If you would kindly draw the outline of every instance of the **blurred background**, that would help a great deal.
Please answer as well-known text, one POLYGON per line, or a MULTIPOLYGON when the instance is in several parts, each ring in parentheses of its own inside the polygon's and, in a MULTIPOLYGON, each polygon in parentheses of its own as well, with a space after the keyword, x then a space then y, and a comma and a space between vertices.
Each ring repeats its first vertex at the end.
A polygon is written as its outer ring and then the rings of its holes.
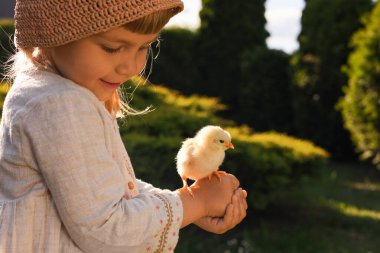
MULTIPOLYGON (((132 159, 137 176, 159 187, 173 189, 181 187, 182 181, 176 173, 174 158, 183 140, 194 135, 197 130, 208 124, 221 125, 232 133, 235 150, 227 152, 222 169, 235 174, 248 192, 249 208, 247 218, 234 229, 222 235, 212 235, 192 226, 183 229, 176 252, 275 253, 380 253, 380 200, 380 3, 372 0, 286 0, 229 1, 225 0, 185 0, 185 10, 171 21, 162 33, 159 56, 153 63, 153 71, 146 85, 141 85, 134 91, 142 78, 131 79, 123 87, 133 106, 139 109, 152 105, 156 110, 144 116, 127 116, 125 120, 120 120, 122 138, 132 159)), ((0 4, 1 46, 0 58, 3 63, 14 51, 11 44, 14 31, 12 16, 15 1, 3 0, 0 4)), ((1 105, 9 86, 0 85, 1 105)))

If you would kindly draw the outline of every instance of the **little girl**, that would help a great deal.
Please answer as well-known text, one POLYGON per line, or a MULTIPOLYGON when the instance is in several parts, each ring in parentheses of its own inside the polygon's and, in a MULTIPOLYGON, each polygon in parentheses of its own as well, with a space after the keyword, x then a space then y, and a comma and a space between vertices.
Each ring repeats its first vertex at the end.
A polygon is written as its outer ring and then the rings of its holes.
POLYGON ((170 18, 182 10, 184 4, 179 0, 17 0, 15 14, 16 29, 15 40, 17 51, 13 68, 15 75, 14 82, 5 100, 0 130, 0 253, 29 252, 119 252, 130 253, 153 252, 173 252, 178 240, 179 229, 191 223, 213 233, 222 233, 239 224, 246 214, 246 192, 240 188, 238 180, 231 174, 221 175, 220 182, 216 178, 199 180, 192 185, 193 197, 186 188, 173 191, 159 189, 136 178, 128 155, 121 140, 116 121, 116 115, 135 112, 119 98, 117 91, 122 83, 141 72, 145 67, 150 44, 157 40, 160 31, 170 18))

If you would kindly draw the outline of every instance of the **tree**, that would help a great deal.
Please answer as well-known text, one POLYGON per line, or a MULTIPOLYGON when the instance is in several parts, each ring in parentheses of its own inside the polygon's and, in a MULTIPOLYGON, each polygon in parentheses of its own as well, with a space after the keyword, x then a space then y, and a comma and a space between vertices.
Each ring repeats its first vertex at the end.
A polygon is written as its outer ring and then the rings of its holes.
POLYGON ((155 51, 155 55, 159 53, 158 57, 153 64, 153 70, 149 79, 152 83, 163 84, 168 87, 178 90, 186 94, 190 94, 194 92, 194 86, 199 80, 199 76, 196 59, 193 58, 196 36, 196 32, 181 28, 169 28, 171 29, 166 29, 162 32, 159 52, 158 52, 157 48, 153 48, 155 51))
POLYGON ((265 29, 265 25, 266 21, 264 15, 265 10, 264 5, 265 0, 257 0, 253 1, 239 0, 234 1, 224 0, 202 0, 203 7, 200 13, 201 23, 197 45, 198 49, 197 60, 199 67, 201 80, 197 89, 200 92, 208 95, 221 97, 222 101, 228 105, 232 112, 236 110, 239 91, 241 85, 240 68, 240 60, 245 51, 253 49, 257 47, 265 47, 268 34, 265 29))
POLYGON ((347 78, 341 71, 342 66, 347 62, 347 58, 352 49, 349 45, 350 38, 355 31, 361 27, 360 17, 372 7, 372 0, 332 0, 328 1, 314 0, 307 0, 302 17, 302 30, 299 36, 300 49, 292 59, 294 70, 294 96, 295 126, 298 136, 310 139, 330 151, 335 159, 345 159, 355 156, 348 132, 344 130, 342 116, 336 108, 337 101, 343 95, 342 88, 347 82, 347 78))
POLYGON ((259 48, 249 52, 243 57, 242 64, 242 85, 239 96, 239 116, 245 120, 255 131, 265 131, 272 130, 289 133, 292 132, 292 103, 291 80, 291 76, 289 60, 290 56, 280 50, 270 50, 266 48, 259 48))
POLYGON ((11 56, 15 53, 15 49, 13 43, 13 38, 15 30, 14 24, 12 20, 0 20, 0 82, 4 77, 5 72, 6 74, 6 70, 3 68, 8 64, 5 64, 11 56))
POLYGON ((350 131, 352 139, 355 144, 358 151, 362 153, 362 158, 372 158, 375 164, 380 168, 380 32, 380 2, 377 3, 371 14, 364 19, 364 23, 365 27, 356 33, 353 39, 353 44, 356 50, 350 55, 347 70, 349 78, 348 86, 345 91, 345 96, 341 102, 341 107, 346 128, 350 131))

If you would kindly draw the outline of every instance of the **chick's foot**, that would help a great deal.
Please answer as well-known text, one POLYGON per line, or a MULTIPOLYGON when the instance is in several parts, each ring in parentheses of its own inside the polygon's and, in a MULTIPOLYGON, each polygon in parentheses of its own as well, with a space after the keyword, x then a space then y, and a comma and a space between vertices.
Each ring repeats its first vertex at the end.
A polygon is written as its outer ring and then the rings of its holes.
MULTIPOLYGON (((183 187, 180 189, 187 189, 187 190, 194 199, 194 192, 193 192, 191 187, 188 186, 187 182, 187 178, 185 177, 181 177, 183 182, 183 187)), ((197 188, 200 186, 194 186, 193 187, 197 188)))
POLYGON ((216 176, 218 179, 220 183, 221 181, 220 174, 226 175, 228 174, 224 171, 216 171, 212 172, 208 177, 210 181, 212 177, 212 176, 216 176))

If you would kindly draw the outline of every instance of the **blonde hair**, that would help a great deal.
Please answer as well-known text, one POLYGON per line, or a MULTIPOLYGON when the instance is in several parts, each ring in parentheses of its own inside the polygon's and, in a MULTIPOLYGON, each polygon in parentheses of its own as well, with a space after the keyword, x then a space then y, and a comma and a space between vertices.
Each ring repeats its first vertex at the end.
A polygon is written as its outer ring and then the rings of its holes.
MULTIPOLYGON (((17 73, 21 70, 25 69, 25 66, 31 63, 38 69, 47 69, 54 70, 54 66, 53 66, 49 56, 44 50, 43 48, 19 48, 17 53, 10 57, 6 64, 6 72, 5 79, 12 83, 17 73)), ((174 9, 167 9, 169 10, 158 11, 131 22, 123 25, 123 28, 136 33, 145 34, 152 34, 160 32, 173 15, 174 9)), ((118 89, 109 100, 105 101, 105 105, 108 111, 114 116, 123 117, 126 115, 136 115, 145 113, 150 110, 148 108, 142 111, 135 110, 129 105, 129 101, 125 100, 125 94, 122 94, 121 89, 118 89)), ((147 60, 151 57, 152 50, 149 50, 147 60)))
MULTIPOLYGON (((132 22, 125 24, 123 27, 128 30, 134 32, 142 34, 149 34, 158 33, 168 22, 173 15, 174 10, 172 9, 163 11, 155 12, 151 14, 132 22)), ((121 117, 126 114, 132 115, 136 115, 148 112, 149 107, 142 111, 137 111, 131 107, 130 107, 128 102, 122 93, 120 89, 113 94, 112 98, 105 103, 107 110, 111 112, 116 114, 121 117)), ((150 48, 148 55, 148 59, 152 52, 150 48)))

